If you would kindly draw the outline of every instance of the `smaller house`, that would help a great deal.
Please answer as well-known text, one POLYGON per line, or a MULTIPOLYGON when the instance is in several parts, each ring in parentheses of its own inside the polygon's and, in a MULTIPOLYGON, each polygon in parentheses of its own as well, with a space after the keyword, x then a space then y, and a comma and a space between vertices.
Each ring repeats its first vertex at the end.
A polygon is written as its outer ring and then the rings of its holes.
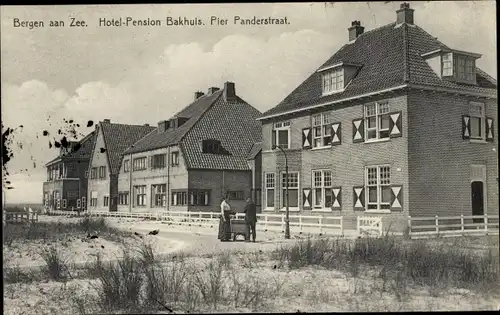
POLYGON ((47 170, 47 179, 43 184, 43 203, 45 207, 58 210, 87 209, 87 177, 86 175, 95 138, 95 132, 92 132, 80 141, 74 141, 69 143, 66 147, 61 147, 59 156, 48 162, 45 166, 47 170))

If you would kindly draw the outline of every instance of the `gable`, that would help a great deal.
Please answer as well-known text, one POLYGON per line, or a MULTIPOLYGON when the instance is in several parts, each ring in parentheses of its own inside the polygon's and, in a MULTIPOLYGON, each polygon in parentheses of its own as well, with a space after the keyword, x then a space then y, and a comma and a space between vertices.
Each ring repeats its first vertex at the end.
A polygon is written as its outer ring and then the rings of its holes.
POLYGON ((92 155, 90 163, 90 168, 94 167, 105 166, 106 166, 109 171, 109 167, 110 169, 108 154, 106 148, 106 143, 104 138, 103 129, 98 126, 96 132, 97 130, 97 135, 94 144, 92 152, 92 155), (102 154, 101 152, 101 148, 105 150, 102 154))

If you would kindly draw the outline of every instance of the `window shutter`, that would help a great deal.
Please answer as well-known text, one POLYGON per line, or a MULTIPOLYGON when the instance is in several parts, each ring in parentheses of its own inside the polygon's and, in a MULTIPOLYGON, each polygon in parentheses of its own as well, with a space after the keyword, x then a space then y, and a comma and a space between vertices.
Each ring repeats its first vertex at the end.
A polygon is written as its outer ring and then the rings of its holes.
POLYGON ((276 130, 273 129, 272 131, 271 140, 272 140, 271 143, 272 144, 271 149, 275 149, 274 148, 276 145, 276 130))
POLYGON ((341 187, 335 187, 333 188, 332 189, 332 210, 341 210, 342 204, 341 191, 341 187))
POLYGON ((402 211, 402 186, 400 185, 395 185, 391 186, 391 211, 402 211))
POLYGON ((62 208, 65 209, 67 208, 67 201, 68 200, 64 199, 62 201, 62 208))
POLYGON ((334 123, 331 125, 332 131, 331 129, 332 142, 332 146, 341 144, 341 123, 339 122, 338 123, 334 123))
POLYGON ((76 206, 78 209, 81 208, 81 200, 79 199, 77 199, 76 204, 76 206))
POLYGON ((364 141, 364 119, 362 118, 360 119, 356 119, 352 121, 353 135, 353 143, 365 142, 364 141))
POLYGON ((353 187, 353 199, 354 210, 357 210, 364 211, 365 204, 364 187, 362 186, 358 186, 360 187, 353 187))
POLYGON ((311 128, 306 128, 302 129, 302 143, 303 149, 309 149, 312 147, 311 142, 312 144, 312 139, 311 128))
POLYGON ((486 117, 486 125, 485 127, 486 141, 488 141, 492 142, 494 139, 494 128, 493 119, 491 118, 486 117))
POLYGON ((152 168, 153 162, 152 164, 153 158, 153 156, 149 156, 148 159, 148 168, 152 168))
POLYGON ((390 113, 389 116, 390 117, 389 124, 389 134, 390 138, 402 137, 402 112, 400 111, 398 112, 390 113))
POLYGON ((303 199, 302 197, 303 203, 303 210, 311 210, 311 190, 312 189, 306 188, 304 189, 303 190, 303 199))
POLYGON ((463 115, 462 118, 462 136, 464 140, 466 139, 470 139, 471 130, 470 129, 470 116, 466 115, 463 115))
POLYGON ((61 207, 61 199, 58 198, 56 201, 56 209, 60 209, 61 207))

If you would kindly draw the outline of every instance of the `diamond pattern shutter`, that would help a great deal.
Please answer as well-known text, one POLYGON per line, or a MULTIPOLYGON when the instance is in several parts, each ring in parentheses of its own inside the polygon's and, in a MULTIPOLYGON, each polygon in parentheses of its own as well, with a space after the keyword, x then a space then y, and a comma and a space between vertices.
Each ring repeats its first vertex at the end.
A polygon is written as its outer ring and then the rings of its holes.
POLYGON ((353 187, 353 202, 354 210, 364 211, 365 204, 364 187, 362 186, 358 186, 360 187, 353 187))
POLYGON ((462 135, 463 139, 470 139, 471 130, 470 129, 470 116, 466 115, 463 115, 462 118, 462 135))
POLYGON ((272 131, 271 138, 271 149, 274 149, 274 147, 276 144, 276 130, 273 129, 272 131))
POLYGON ((389 133, 390 138, 402 137, 402 112, 400 111, 398 112, 390 113, 389 116, 390 117, 389 124, 389 128, 390 132, 389 133))
POLYGON ((311 128, 306 128, 302 129, 302 145, 303 149, 310 149, 312 146, 312 139, 311 128))
POLYGON ((341 144, 341 124, 339 121, 338 123, 334 123, 331 125, 332 131, 331 130, 332 138, 332 146, 341 144))
POLYGON ((302 198, 303 202, 303 210, 310 210, 311 208, 311 189, 307 188, 303 189, 303 194, 302 198))
POLYGON ((486 141, 488 141, 492 142, 494 139, 494 128, 493 119, 491 118, 486 117, 486 125, 485 127, 486 141))
POLYGON ((400 185, 394 185, 392 186, 391 187, 391 211, 402 211, 402 206, 403 202, 402 197, 402 186, 400 185))
POLYGON ((341 210, 342 206, 341 189, 341 187, 335 187, 333 188, 332 189, 332 210, 341 210))
POLYGON ((353 139, 353 143, 364 142, 364 119, 362 118, 360 119, 356 119, 352 121, 353 139))

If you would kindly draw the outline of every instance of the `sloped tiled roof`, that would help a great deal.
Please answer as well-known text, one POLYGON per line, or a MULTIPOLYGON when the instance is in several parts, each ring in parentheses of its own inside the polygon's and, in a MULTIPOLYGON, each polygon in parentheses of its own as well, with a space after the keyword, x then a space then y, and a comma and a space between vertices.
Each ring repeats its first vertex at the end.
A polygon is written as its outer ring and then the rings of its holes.
POLYGON ((79 160, 90 159, 94 145, 96 137, 96 133, 97 132, 93 131, 79 141, 79 145, 78 149, 70 151, 62 156, 58 156, 52 160, 45 164, 47 166, 59 161, 70 160, 74 160, 78 159, 79 160))
POLYGON ((322 96, 322 75, 316 71, 294 90, 280 103, 263 114, 262 118, 303 109, 312 106, 341 100, 356 97, 361 95, 397 87, 408 84, 423 85, 455 89, 462 91, 492 93, 496 98, 496 93, 491 88, 492 83, 491 78, 479 69, 477 73, 478 79, 478 86, 459 84, 442 79, 434 72, 421 55, 439 49, 449 49, 448 47, 419 27, 415 25, 391 23, 360 35, 354 42, 344 45, 317 70, 343 62, 361 65, 358 72, 345 88, 343 92, 322 96))
POLYGON ((165 131, 160 133, 155 130, 144 137, 135 143, 133 143, 133 147, 128 148, 123 154, 128 154, 135 153, 157 149, 180 143, 179 142, 182 138, 198 120, 212 105, 217 98, 221 95, 222 91, 218 91, 210 95, 204 95, 177 113, 174 117, 184 117, 190 119, 177 128, 170 128, 165 131))
POLYGON ((262 149, 262 142, 256 142, 258 143, 254 143, 254 144, 250 150, 249 154, 247 156, 247 160, 250 160, 255 159, 255 158, 257 155, 262 149))
POLYGON ((188 168, 203 169, 244 170, 249 170, 247 159, 248 154, 255 143, 262 141, 261 124, 257 119, 261 114, 259 111, 238 97, 235 101, 226 101, 222 95, 219 95, 214 104, 201 118, 186 135, 182 141, 181 145, 188 168), (221 141, 221 146, 230 153, 226 155, 206 153, 202 153, 202 147, 201 142, 206 139, 215 139, 221 141))
POLYGON ((119 172, 123 152, 131 145, 151 132, 156 129, 155 127, 143 125, 137 125, 119 124, 107 122, 100 122, 99 125, 102 130, 108 158, 110 166, 110 173, 115 174, 119 172))

